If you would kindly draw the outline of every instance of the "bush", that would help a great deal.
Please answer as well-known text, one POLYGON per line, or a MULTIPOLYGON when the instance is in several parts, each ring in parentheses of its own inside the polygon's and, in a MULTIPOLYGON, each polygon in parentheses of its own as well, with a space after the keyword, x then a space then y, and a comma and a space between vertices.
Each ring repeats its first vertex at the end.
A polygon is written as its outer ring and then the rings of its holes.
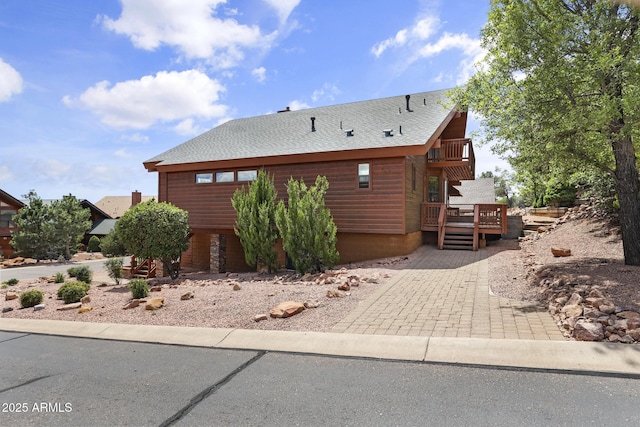
POLYGON ((64 284, 59 288, 57 292, 57 296, 63 300, 67 304, 78 302, 86 295, 90 287, 87 283, 78 281, 68 282, 64 284))
POLYGON ((76 267, 72 267, 67 270, 68 276, 75 278, 80 281, 87 283, 91 283, 92 279, 92 273, 89 267, 85 266, 80 266, 76 267))
POLYGON ((149 293, 149 288, 147 282, 143 279, 136 278, 138 279, 132 279, 129 284, 129 288, 131 292, 134 299, 138 299, 147 297, 149 293))
POLYGON ((120 281, 123 277, 123 262, 122 258, 109 258, 103 263, 106 269, 110 278, 115 279, 116 285, 120 285, 120 281))
POLYGON ((19 283, 19 280, 15 278, 11 278, 3 282, 5 284, 11 286, 13 286, 19 283))
POLYGON ((59 272, 58 271, 55 275, 54 279, 54 283, 64 283, 65 279, 65 275, 63 273, 59 272))
POLYGON ((94 235, 89 239, 88 246, 88 251, 91 252, 99 252, 100 250, 100 238, 94 235))
POLYGON ((117 234, 115 230, 113 230, 102 238, 100 242, 100 249, 103 255, 111 257, 122 256, 126 255, 126 251, 124 247, 120 241, 117 234))
POLYGON ((25 308, 34 307, 34 306, 42 303, 44 296, 42 292, 34 289, 35 290, 30 290, 23 292, 20 296, 20 301, 21 307, 25 308))

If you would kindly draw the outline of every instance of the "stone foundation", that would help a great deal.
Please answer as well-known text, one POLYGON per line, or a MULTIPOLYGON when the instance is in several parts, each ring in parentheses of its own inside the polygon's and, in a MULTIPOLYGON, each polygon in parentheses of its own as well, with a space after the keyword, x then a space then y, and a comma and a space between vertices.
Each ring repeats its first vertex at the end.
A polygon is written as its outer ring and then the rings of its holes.
POLYGON ((226 272, 226 260, 227 256, 226 251, 226 234, 211 234, 210 241, 210 271, 214 273, 222 273, 226 272))

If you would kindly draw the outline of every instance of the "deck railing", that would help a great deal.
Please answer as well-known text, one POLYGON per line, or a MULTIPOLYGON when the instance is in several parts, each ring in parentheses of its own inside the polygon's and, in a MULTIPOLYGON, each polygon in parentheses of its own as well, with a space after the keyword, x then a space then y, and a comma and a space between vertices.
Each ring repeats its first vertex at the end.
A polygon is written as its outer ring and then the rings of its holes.
POLYGON ((475 164, 475 155, 473 150, 473 146, 470 139, 464 138, 466 139, 454 139, 442 140, 439 148, 433 148, 429 150, 428 158, 428 162, 438 162, 461 161, 467 160, 475 164))

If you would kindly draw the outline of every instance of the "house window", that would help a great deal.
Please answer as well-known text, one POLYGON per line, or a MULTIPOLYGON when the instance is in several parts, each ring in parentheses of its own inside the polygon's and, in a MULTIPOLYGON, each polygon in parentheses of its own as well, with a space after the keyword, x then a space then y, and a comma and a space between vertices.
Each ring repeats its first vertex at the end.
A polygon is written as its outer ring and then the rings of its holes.
POLYGON ((358 189, 366 189, 370 188, 370 163, 359 163, 358 166, 358 189))
POLYGON ((0 207, 0 228, 14 228, 15 224, 12 219, 13 216, 17 214, 17 211, 11 208, 7 207, 0 207))
POLYGON ((238 171, 237 174, 237 180, 240 181, 253 181, 257 179, 257 170, 247 170, 243 171, 238 171))
POLYGON ((428 201, 431 202, 439 202, 439 181, 440 183, 439 178, 438 176, 429 176, 428 181, 428 201))
POLYGON ((196 185, 197 184, 201 184, 212 183, 213 181, 213 174, 211 173, 196 173, 195 178, 196 185))
POLYGON ((232 171, 227 171, 225 172, 216 172, 216 177, 215 179, 216 183, 233 182, 234 180, 234 172, 232 171))

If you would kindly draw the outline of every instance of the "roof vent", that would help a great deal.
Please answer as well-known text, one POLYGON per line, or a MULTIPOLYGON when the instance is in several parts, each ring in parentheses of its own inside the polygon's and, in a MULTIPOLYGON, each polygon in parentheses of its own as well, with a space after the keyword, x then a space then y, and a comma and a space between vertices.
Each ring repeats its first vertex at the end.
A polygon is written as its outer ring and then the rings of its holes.
POLYGON ((354 134, 354 130, 352 129, 349 129, 345 130, 345 133, 347 137, 352 137, 354 134))
POLYGON ((384 134, 384 137, 392 137, 393 135, 393 130, 391 129, 385 129, 383 130, 384 134))
POLYGON ((407 95, 405 96, 406 100, 406 111, 411 112, 413 111, 410 108, 410 95, 407 95))
POLYGON ((289 106, 288 106, 283 110, 278 110, 277 113, 291 112, 289 111, 291 111, 289 106))
POLYGON ((316 131, 315 124, 315 119, 316 119, 315 117, 311 117, 311 131, 314 132, 316 131))

